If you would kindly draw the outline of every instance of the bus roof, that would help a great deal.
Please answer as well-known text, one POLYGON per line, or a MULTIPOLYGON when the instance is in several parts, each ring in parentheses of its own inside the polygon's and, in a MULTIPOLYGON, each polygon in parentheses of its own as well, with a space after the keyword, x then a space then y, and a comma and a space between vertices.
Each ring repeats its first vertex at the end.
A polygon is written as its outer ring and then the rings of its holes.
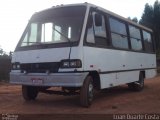
POLYGON ((88 7, 92 7, 102 11, 106 13, 119 19, 133 25, 141 28, 148 31, 153 32, 152 29, 148 28, 144 26, 134 22, 130 20, 115 13, 110 11, 103 8, 90 3, 85 2, 85 3, 70 4, 65 5, 61 4, 61 5, 54 6, 51 8, 40 11, 39 12, 45 11, 51 9, 59 8, 63 7, 76 6, 83 6, 81 5, 88 7))

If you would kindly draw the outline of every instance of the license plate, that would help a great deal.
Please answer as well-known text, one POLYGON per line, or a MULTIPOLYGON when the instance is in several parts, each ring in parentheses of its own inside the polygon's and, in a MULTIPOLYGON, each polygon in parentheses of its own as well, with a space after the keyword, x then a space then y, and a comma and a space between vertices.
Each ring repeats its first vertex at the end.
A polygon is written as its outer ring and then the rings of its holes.
POLYGON ((32 77, 31 80, 33 84, 43 84, 44 80, 44 78, 36 77, 32 77))

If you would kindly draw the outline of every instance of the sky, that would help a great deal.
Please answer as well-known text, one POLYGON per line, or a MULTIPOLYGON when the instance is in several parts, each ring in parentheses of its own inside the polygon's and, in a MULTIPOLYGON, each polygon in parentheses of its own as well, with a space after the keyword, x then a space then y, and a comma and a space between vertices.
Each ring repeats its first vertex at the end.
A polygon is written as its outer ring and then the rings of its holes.
POLYGON ((32 14, 41 10, 54 6, 62 4, 82 3, 86 2, 94 4, 104 8, 120 15, 127 18, 127 17, 131 17, 132 18, 137 17, 139 21, 142 16, 145 4, 148 3, 152 6, 154 4, 155 0, 65 0, 67 1, 61 0, 1 0, 0 3, 0 48, 7 52, 14 51, 15 48, 32 14))

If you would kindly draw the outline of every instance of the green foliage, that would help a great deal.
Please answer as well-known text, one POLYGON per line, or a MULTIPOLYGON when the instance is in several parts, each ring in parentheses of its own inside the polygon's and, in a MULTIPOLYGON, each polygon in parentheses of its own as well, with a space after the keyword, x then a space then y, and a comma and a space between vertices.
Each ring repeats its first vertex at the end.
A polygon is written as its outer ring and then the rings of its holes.
POLYGON ((156 0, 153 6, 149 5, 148 3, 145 5, 144 12, 139 23, 148 27, 152 29, 154 33, 154 37, 156 48, 156 52, 158 57, 160 57, 160 2, 157 0, 156 0))
POLYGON ((138 21, 137 17, 135 17, 131 20, 134 22, 138 23, 138 21))
POLYGON ((0 49, 0 81, 4 80, 2 81, 8 81, 9 79, 9 75, 11 64, 11 52, 10 55, 7 55, 6 52, 5 53, 1 47, 0 49))
POLYGON ((130 17, 126 18, 134 22, 138 23, 138 21, 137 17, 132 18, 132 20, 130 17))
POLYGON ((154 14, 154 10, 152 6, 147 3, 145 6, 144 12, 139 23, 146 26, 150 28, 153 28, 154 14))
POLYGON ((11 53, 10 51, 8 55, 1 47, 0 50, 0 59, 11 58, 12 55, 12 51, 11 53))

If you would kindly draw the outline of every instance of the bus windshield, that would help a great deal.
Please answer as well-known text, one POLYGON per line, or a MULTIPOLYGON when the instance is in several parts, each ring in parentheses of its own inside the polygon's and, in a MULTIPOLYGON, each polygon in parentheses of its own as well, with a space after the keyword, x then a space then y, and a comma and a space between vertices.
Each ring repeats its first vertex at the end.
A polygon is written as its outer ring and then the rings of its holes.
POLYGON ((85 14, 85 10, 86 10, 85 6, 72 6, 68 7, 63 7, 50 9, 34 14, 31 19, 20 41, 19 46, 19 47, 23 47, 38 46, 46 44, 56 44, 72 42, 78 42, 80 38, 81 31, 85 14))

